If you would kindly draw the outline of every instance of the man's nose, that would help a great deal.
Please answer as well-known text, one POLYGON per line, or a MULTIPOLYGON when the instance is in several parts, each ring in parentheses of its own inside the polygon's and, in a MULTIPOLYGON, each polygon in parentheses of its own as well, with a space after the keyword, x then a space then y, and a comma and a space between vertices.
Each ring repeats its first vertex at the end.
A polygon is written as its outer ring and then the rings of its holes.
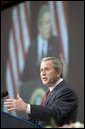
POLYGON ((45 74, 46 76, 46 71, 44 69, 42 72, 43 77, 45 74))

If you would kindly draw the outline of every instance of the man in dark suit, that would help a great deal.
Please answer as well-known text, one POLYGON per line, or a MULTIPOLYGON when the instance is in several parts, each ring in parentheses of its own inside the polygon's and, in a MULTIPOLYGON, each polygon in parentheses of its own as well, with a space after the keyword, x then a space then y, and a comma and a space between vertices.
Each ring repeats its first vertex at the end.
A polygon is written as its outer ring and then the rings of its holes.
POLYGON ((31 120, 33 120, 38 121, 38 125, 43 126, 45 126, 50 120, 52 118, 55 120, 57 125, 60 126, 64 124, 74 122, 77 120, 78 106, 78 98, 76 94, 72 88, 64 81, 62 76, 63 72, 63 63, 58 59, 54 57, 49 57, 42 59, 40 67, 40 73, 41 79, 44 85, 48 85, 47 86, 49 90, 48 94, 46 94, 42 101, 41 105, 36 105, 28 104, 23 101, 19 95, 17 95, 17 99, 13 100, 14 99, 7 99, 5 103, 5 105, 8 109, 8 111, 15 110, 22 111, 26 111, 28 114, 31 120))
POLYGON ((57 36, 53 36, 52 31, 52 25, 51 21, 52 22, 50 10, 48 5, 44 5, 40 8, 38 16, 37 23, 38 32, 36 38, 34 38, 34 39, 30 45, 30 47, 28 51, 28 55, 26 60, 23 72, 21 77, 21 81, 26 82, 30 80, 32 81, 33 80, 39 79, 39 68, 40 62, 43 57, 52 56, 58 57, 59 55, 59 51, 58 40, 57 36))

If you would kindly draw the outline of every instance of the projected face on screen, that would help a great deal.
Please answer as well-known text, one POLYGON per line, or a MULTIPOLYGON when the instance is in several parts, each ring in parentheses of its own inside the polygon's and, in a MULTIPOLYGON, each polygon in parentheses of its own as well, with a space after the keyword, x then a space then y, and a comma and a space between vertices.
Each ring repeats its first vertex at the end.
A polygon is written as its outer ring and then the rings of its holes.
POLYGON ((51 15, 49 7, 46 5, 42 6, 42 7, 39 12, 38 19, 38 33, 40 33, 43 38, 47 40, 50 38, 51 28, 52 24, 51 23, 51 15))

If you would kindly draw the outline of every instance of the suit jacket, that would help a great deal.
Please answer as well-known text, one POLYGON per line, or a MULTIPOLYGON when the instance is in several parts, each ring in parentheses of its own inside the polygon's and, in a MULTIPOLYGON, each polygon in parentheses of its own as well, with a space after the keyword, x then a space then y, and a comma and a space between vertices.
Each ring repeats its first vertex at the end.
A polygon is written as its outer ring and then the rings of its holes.
POLYGON ((73 89, 68 86, 68 84, 64 81, 63 81, 57 85, 49 95, 47 99, 43 105, 44 106, 41 106, 31 105, 31 111, 30 118, 33 120, 37 120, 39 125, 43 126, 48 123, 50 119, 53 118, 55 119, 57 125, 61 126, 62 125, 67 123, 67 124, 71 122, 75 122, 77 120, 78 106, 78 98, 76 94, 73 89))
MULTIPOLYGON (((38 63, 38 39, 36 38, 31 44, 29 49, 28 52, 27 58, 25 64, 25 65, 22 76, 21 75, 21 80, 24 82, 26 82, 30 80, 35 80, 40 78, 39 75, 40 75, 39 72, 40 67, 38 63)), ((47 56, 51 56, 58 57, 59 53, 59 50, 58 41, 57 37, 53 36, 49 39, 48 43, 48 47, 47 56)))

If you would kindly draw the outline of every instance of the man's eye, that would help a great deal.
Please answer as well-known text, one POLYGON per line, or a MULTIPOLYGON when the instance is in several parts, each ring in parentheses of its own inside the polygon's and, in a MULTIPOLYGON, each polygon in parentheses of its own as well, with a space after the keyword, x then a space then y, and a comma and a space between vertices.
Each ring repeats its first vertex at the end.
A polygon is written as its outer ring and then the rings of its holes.
POLYGON ((48 71, 49 69, 50 68, 46 68, 44 69, 40 69, 40 72, 44 71, 48 71))
POLYGON ((44 70, 40 69, 40 73, 41 72, 44 70))
POLYGON ((48 68, 44 69, 47 71, 50 69, 48 68))

